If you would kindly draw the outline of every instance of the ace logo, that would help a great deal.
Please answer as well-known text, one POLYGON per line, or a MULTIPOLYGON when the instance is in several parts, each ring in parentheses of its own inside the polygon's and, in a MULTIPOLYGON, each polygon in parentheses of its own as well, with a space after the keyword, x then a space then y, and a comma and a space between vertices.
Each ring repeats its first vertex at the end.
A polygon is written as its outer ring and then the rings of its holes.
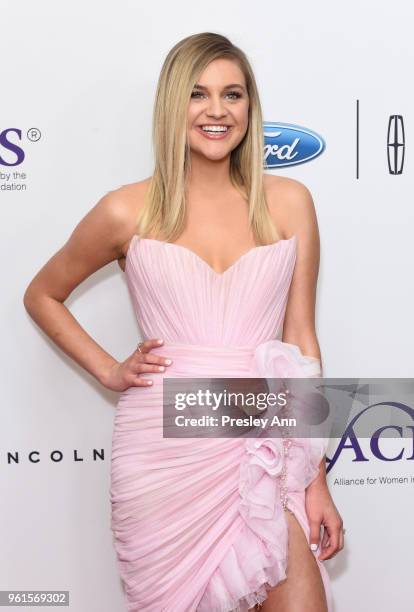
POLYGON ((22 138, 22 131, 17 128, 8 128, 0 131, 0 166, 14 167, 19 165, 25 160, 25 153, 22 147, 16 144, 16 140, 21 142, 22 138))
MULTIPOLYGON (((410 424, 404 426, 408 434, 404 437, 404 429, 400 425, 386 424, 375 431, 369 436, 370 442, 370 454, 378 460, 386 462, 395 462, 404 459, 410 461, 414 461, 414 425, 410 424), (410 452, 402 444, 397 454, 393 456, 387 456, 381 448, 381 438, 384 433, 384 437, 394 437, 401 440, 405 437, 410 440, 410 452)), ((400 402, 394 401, 388 401, 377 403, 366 407, 355 416, 347 426, 331 459, 327 457, 328 466, 326 472, 329 473, 344 450, 350 450, 354 457, 351 462, 368 462, 370 457, 365 457, 354 429, 359 419, 370 410, 380 406, 391 406, 405 414, 410 418, 412 423, 414 423, 414 409, 410 406, 400 402)))

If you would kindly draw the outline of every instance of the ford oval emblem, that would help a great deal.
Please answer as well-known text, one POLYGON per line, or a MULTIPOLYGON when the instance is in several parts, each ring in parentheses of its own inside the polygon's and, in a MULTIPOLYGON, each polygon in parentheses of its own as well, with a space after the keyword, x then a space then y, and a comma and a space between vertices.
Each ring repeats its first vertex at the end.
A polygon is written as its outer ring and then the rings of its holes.
POLYGON ((265 168, 271 168, 283 166, 294 165, 307 162, 321 154, 325 148, 325 143, 321 136, 307 128, 291 124, 268 122, 263 123, 264 131, 264 139, 265 143, 264 152, 264 160, 265 168))

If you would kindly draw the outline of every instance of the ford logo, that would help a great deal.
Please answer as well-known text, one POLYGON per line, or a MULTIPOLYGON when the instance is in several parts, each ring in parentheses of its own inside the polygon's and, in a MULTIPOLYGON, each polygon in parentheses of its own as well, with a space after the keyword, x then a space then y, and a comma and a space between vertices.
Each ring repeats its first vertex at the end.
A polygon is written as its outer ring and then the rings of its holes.
POLYGON ((271 168, 283 166, 294 165, 307 162, 321 154, 325 148, 325 142, 319 135, 307 128, 290 124, 267 122, 263 123, 265 144, 264 151, 264 158, 265 168, 271 168))

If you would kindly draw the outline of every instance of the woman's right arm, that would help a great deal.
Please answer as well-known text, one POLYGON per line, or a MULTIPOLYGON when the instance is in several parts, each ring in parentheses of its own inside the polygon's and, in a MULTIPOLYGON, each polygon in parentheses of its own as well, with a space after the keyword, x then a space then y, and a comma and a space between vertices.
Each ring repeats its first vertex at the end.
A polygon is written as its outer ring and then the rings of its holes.
MULTIPOLYGON (((71 292, 87 278, 105 265, 124 256, 123 249, 135 231, 135 216, 126 186, 105 194, 77 225, 67 241, 46 263, 33 278, 24 293, 24 306, 31 317, 56 345, 106 387, 120 392, 131 386, 147 386, 149 379, 137 375, 141 373, 159 371, 158 367, 166 362, 162 357, 145 352, 145 360, 142 353, 135 352, 123 362, 119 362, 99 345, 83 328, 64 304, 71 292)), ((147 341, 145 351, 150 348, 151 341, 147 341)), ((157 346, 154 340, 153 346, 157 346)))

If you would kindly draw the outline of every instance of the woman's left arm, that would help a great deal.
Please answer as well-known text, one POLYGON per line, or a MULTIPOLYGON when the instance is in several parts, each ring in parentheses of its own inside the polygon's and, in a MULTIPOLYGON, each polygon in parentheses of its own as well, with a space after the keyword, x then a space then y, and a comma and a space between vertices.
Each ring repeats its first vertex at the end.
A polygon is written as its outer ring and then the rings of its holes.
MULTIPOLYGON (((319 358, 322 376, 322 358, 315 327, 315 308, 320 256, 320 245, 318 223, 313 198, 308 188, 300 182, 293 179, 284 179, 278 186, 278 197, 276 201, 276 194, 267 200, 277 202, 273 209, 273 215, 278 218, 283 225, 284 232, 287 237, 296 236, 297 242, 296 260, 285 313, 282 341, 296 345, 301 349, 302 355, 319 358)), ((343 548, 342 519, 331 497, 326 480, 326 459, 324 455, 319 466, 319 474, 306 489, 306 510, 310 525, 310 544, 321 544, 320 561, 330 558, 343 548), (324 532, 320 543, 320 526, 324 525, 324 532)), ((268 207, 272 215, 272 205, 268 207)))

